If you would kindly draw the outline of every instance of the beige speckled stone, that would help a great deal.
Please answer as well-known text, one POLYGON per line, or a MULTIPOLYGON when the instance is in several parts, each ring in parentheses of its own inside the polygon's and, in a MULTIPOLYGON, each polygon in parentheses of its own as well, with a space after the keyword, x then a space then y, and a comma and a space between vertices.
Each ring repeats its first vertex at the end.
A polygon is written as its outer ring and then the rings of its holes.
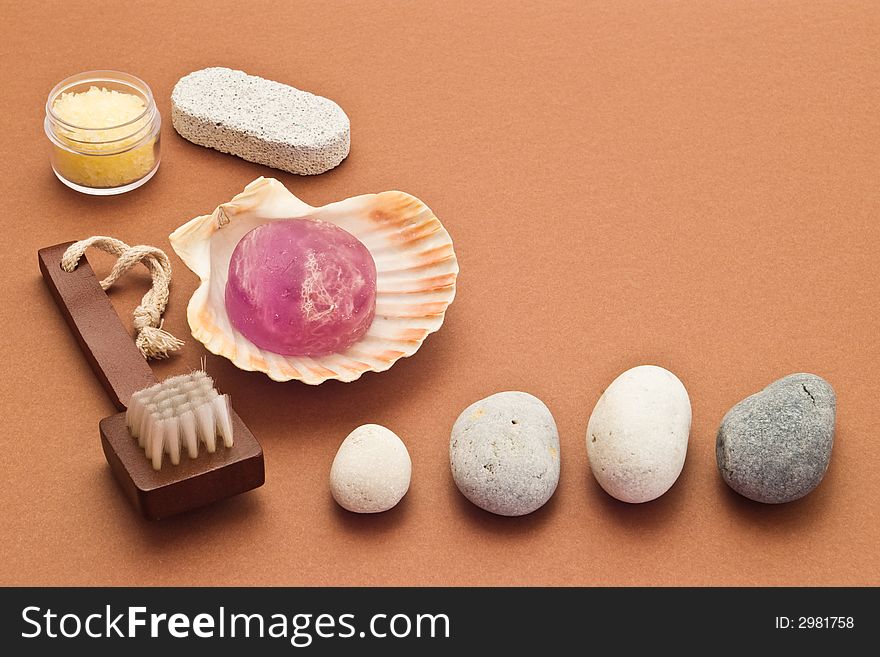
POLYGON ((474 504, 492 513, 507 516, 521 516, 537 510, 549 500, 557 488, 560 472, 560 447, 558 431, 550 410, 536 397, 520 391, 508 391, 494 394, 471 405, 463 411, 453 426, 450 441, 450 466, 457 488, 474 504))
POLYGON ((172 91, 172 124, 179 134, 194 143, 238 156, 246 160, 301 175, 319 174, 335 167, 348 155, 350 146, 350 122, 344 111, 333 101, 290 86, 227 68, 213 67, 193 72, 179 80, 172 91))
POLYGON ((395 433, 380 425, 366 424, 352 431, 340 446, 332 465, 330 475, 330 486, 333 497, 343 508, 356 513, 373 513, 386 511, 394 507, 408 491, 411 475, 411 460, 405 445, 395 433))

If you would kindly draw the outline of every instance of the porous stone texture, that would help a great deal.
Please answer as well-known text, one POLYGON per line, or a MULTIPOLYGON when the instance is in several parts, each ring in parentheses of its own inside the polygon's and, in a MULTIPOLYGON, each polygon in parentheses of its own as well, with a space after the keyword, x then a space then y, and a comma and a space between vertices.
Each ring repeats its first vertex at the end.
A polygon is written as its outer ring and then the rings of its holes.
POLYGON ((807 495, 821 482, 829 464, 833 443, 836 412, 836 397, 833 389, 822 377, 807 373, 796 373, 780 379, 731 408, 722 420, 716 439, 716 458, 724 481, 737 492, 755 501, 774 504, 792 501, 807 495))
POLYGON ((332 100, 280 83, 223 67, 212 67, 193 72, 179 80, 172 91, 172 124, 180 135, 194 143, 238 156, 246 160, 301 175, 319 174, 335 167, 348 155, 350 147, 350 121, 344 111, 332 100))
POLYGON ((506 516, 518 516, 530 513, 544 505, 556 491, 560 469, 560 448, 557 427, 548 407, 534 396, 523 392, 510 391, 494 394, 471 405, 463 411, 453 426, 450 443, 450 461, 453 478, 460 491, 474 504, 493 513, 506 516))
POLYGON ((394 507, 401 500, 408 490, 411 478, 411 459, 403 442, 396 434, 381 425, 369 424, 359 427, 350 433, 342 443, 334 459, 330 474, 330 486, 332 495, 338 504, 347 510, 358 513, 374 513, 386 511, 394 507))
POLYGON ((691 422, 691 405, 685 387, 673 373, 661 367, 646 365, 626 370, 610 384, 598 401, 588 423, 586 442, 591 471, 605 492, 624 502, 639 503, 655 499, 665 493, 676 481, 685 463, 691 422))

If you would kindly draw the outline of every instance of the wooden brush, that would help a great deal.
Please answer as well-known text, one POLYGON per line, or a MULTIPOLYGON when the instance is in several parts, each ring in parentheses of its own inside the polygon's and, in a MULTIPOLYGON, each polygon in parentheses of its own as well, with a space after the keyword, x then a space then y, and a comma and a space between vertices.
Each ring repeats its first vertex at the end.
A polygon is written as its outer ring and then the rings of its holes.
POLYGON ((41 272, 51 292, 98 378, 111 396, 120 413, 102 420, 99 426, 103 450, 115 478, 137 509, 148 519, 160 519, 256 488, 264 483, 264 459, 260 445, 231 407, 228 396, 219 394, 204 369, 157 383, 151 369, 120 321, 85 257, 74 270, 68 273, 61 268, 62 257, 71 242, 41 249, 38 253, 41 272), (189 457, 181 459, 181 451, 185 448, 189 457), (165 453, 171 462, 162 464, 165 453))

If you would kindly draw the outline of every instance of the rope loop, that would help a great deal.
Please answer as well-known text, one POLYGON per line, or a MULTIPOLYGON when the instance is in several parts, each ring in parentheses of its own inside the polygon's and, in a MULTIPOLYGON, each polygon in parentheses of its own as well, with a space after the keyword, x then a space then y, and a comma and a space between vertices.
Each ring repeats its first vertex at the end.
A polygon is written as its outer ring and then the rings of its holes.
POLYGON ((143 297, 141 303, 133 312, 134 326, 138 333, 135 343, 146 359, 158 359, 167 358, 171 352, 179 350, 184 343, 162 329, 162 321, 161 316, 167 306, 171 279, 171 266, 169 258, 160 248, 144 245, 130 246, 115 238, 103 236, 94 236, 87 239, 76 242, 65 251, 61 263, 62 269, 68 272, 72 272, 88 248, 95 247, 116 256, 117 260, 108 276, 100 282, 101 289, 107 290, 126 272, 137 264, 142 263, 150 272, 153 284, 151 288, 143 297))

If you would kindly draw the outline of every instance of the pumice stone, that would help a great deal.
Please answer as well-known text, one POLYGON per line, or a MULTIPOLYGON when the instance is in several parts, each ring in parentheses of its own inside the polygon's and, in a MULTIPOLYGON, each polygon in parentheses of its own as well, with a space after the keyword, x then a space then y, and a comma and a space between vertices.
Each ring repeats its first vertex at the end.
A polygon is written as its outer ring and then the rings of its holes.
POLYGON ((398 504, 408 490, 411 477, 411 459, 403 442, 395 433, 380 425, 368 424, 359 427, 349 434, 339 448, 332 465, 330 475, 331 494, 338 504, 347 510, 358 513, 376 513, 386 511, 398 504))
POLYGON ((664 494, 677 480, 685 461, 691 422, 691 407, 687 391, 679 379, 665 368, 645 364, 625 371, 610 384, 598 401, 589 420, 586 439, 587 451, 591 469, 597 481, 608 494, 624 502, 637 503, 650 501, 664 494))
POLYGON ((223 67, 212 67, 190 73, 177 82, 171 95, 173 127, 180 135, 193 143, 235 155, 249 161, 301 175, 319 174, 338 166, 350 151, 350 125, 348 117, 336 102, 284 84, 223 67))
POLYGON ((544 505, 556 491, 560 470, 560 448, 557 427, 547 405, 528 393, 511 391, 498 393, 472 404, 459 416, 452 429, 450 445, 450 464, 455 483, 464 496, 477 506, 496 514, 507 516, 518 516, 530 513, 544 505))
POLYGON ((819 376, 807 373, 796 373, 778 380, 732 407, 723 418, 716 438, 716 458, 724 481, 733 489, 745 497, 759 502, 776 504, 793 501, 810 493, 821 481, 829 464, 833 443, 836 412, 836 396, 831 386, 819 376))

